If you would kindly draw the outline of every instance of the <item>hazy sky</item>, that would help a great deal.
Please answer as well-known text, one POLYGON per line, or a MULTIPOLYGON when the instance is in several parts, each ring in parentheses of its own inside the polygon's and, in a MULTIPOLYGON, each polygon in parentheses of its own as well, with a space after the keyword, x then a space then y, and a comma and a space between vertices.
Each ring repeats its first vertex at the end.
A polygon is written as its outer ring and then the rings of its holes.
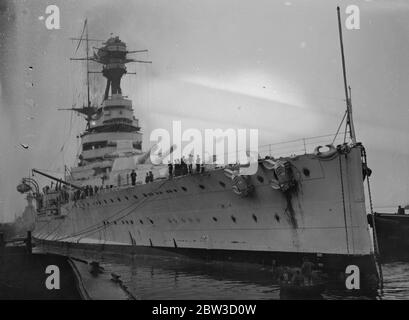
MULTIPOLYGON (((68 61, 74 55, 76 45, 68 38, 80 35, 84 19, 88 17, 90 36, 105 40, 112 33, 121 37, 131 49, 149 49, 149 53, 140 54, 139 58, 153 60, 153 65, 131 65, 128 71, 137 71, 137 76, 128 75, 124 81, 123 90, 134 102, 135 115, 141 120, 147 146, 150 131, 156 128, 170 128, 172 120, 181 120, 183 128, 258 128, 260 144, 332 133, 336 131, 345 109, 336 14, 336 6, 340 3, 344 19, 346 4, 359 5, 361 15, 361 30, 344 30, 348 79, 352 89, 355 123, 358 140, 363 142, 367 149, 369 165, 373 170, 372 185, 375 207, 392 206, 409 203, 409 1, 350 1, 196 0, 121 0, 117 1, 99 0, 44 1, 0 0, 0 220, 9 220, 22 211, 25 203, 15 188, 22 176, 32 167, 61 173, 64 165, 72 166, 78 149, 77 135, 84 129, 84 122, 76 115, 56 110, 62 107, 81 106, 84 100, 84 67, 82 63, 68 61), (39 16, 45 16, 45 7, 50 4, 57 4, 61 11, 61 30, 47 30, 39 16), (28 150, 19 147, 20 143, 29 144, 28 150)), ((92 87, 96 103, 100 102, 104 81, 96 75, 92 87)), ((75 56, 83 54, 80 48, 75 56)))

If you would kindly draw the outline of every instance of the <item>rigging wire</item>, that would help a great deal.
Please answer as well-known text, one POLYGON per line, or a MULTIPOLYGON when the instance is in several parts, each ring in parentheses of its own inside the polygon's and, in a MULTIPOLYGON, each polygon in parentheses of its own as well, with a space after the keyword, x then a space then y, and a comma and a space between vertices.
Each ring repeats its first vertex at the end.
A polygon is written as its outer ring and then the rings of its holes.
MULTIPOLYGON (((345 120, 345 119, 347 115, 348 112, 347 109, 344 113, 344 115, 339 125, 333 140, 331 144, 335 144, 334 143, 338 135, 342 125, 345 120)), ((345 139, 344 142, 345 144, 345 139)))
MULTIPOLYGON (((133 209, 134 210, 147 201, 147 198, 143 198, 141 201, 132 204, 119 210, 108 218, 104 219, 104 221, 109 221, 116 216, 122 212, 126 210, 131 209, 128 211, 122 216, 111 221, 113 222, 117 221, 127 216, 132 213, 133 209)), ((60 241, 64 239, 75 237, 82 235, 88 234, 90 232, 94 232, 94 233, 102 229, 108 228, 107 227, 111 224, 101 225, 100 224, 101 222, 98 223, 90 226, 81 230, 76 233, 75 233, 56 240, 60 241)), ((168 180, 166 180, 160 184, 153 192, 155 192, 161 188, 164 184, 168 182, 168 180)))

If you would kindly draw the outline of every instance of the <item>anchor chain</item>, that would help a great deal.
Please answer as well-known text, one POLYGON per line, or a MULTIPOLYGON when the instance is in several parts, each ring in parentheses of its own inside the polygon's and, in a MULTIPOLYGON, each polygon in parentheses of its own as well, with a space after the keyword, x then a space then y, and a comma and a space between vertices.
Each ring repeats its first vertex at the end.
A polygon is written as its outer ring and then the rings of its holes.
MULTIPOLYGON (((367 174, 366 174, 368 193, 370 209, 371 217, 372 221, 373 237, 375 254, 375 258, 380 278, 381 291, 383 288, 383 276, 382 267, 380 261, 380 253, 378 240, 377 235, 375 218, 374 214, 372 197, 370 185, 369 175, 367 174)), ((367 157, 365 148, 362 145, 362 152, 363 162, 366 168, 368 168, 367 163, 367 157)))

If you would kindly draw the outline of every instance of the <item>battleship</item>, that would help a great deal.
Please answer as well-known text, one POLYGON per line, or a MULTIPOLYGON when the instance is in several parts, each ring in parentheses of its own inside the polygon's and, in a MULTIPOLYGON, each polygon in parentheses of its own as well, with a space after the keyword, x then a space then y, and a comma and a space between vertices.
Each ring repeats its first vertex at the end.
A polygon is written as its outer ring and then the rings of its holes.
MULTIPOLYGON (((24 178, 16 189, 35 201, 35 221, 32 236, 38 245, 43 244, 129 254, 151 254, 219 260, 281 265, 300 265, 306 257, 336 279, 345 278, 346 267, 353 264, 359 267, 362 280, 373 283, 379 279, 374 243, 369 231, 365 203, 364 182, 369 173, 363 144, 357 142, 352 119, 352 108, 345 75, 345 63, 343 58, 346 100, 347 104, 345 118, 350 140, 338 145, 316 146, 315 151, 287 156, 259 152, 257 171, 253 174, 242 175, 239 164, 215 165, 211 163, 200 163, 200 170, 177 170, 178 165, 151 162, 150 156, 152 149, 143 151, 142 132, 134 112, 132 101, 122 94, 121 79, 127 72, 126 64, 137 60, 131 58, 126 43, 112 36, 92 55, 88 55, 88 30, 85 38, 79 38, 87 43, 87 56, 88 104, 72 110, 85 116, 86 127, 81 136, 81 149, 76 166, 72 167, 68 176, 64 180, 32 168, 33 176, 24 178), (88 61, 102 65, 102 75, 107 79, 102 103, 98 107, 90 104, 88 61), (35 175, 41 175, 55 181, 54 186, 41 188, 35 179, 35 175)), ((168 150, 167 155, 171 155, 173 150, 168 150)))

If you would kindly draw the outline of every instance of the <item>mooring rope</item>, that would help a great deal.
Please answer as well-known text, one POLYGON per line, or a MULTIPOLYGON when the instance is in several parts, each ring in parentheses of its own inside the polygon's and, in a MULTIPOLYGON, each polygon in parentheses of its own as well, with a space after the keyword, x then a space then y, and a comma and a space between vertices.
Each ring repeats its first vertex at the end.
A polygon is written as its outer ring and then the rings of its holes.
MULTIPOLYGON (((370 209, 371 217, 372 221, 373 237, 375 256, 376 264, 378 268, 380 279, 381 291, 383 288, 383 276, 382 267, 380 261, 380 253, 378 240, 377 235, 375 217, 373 209, 373 204, 371 191, 370 184, 369 176, 370 175, 366 174, 368 193, 370 209)), ((366 168, 368 168, 367 163, 367 158, 366 151, 364 147, 362 147, 362 154, 366 168)))

